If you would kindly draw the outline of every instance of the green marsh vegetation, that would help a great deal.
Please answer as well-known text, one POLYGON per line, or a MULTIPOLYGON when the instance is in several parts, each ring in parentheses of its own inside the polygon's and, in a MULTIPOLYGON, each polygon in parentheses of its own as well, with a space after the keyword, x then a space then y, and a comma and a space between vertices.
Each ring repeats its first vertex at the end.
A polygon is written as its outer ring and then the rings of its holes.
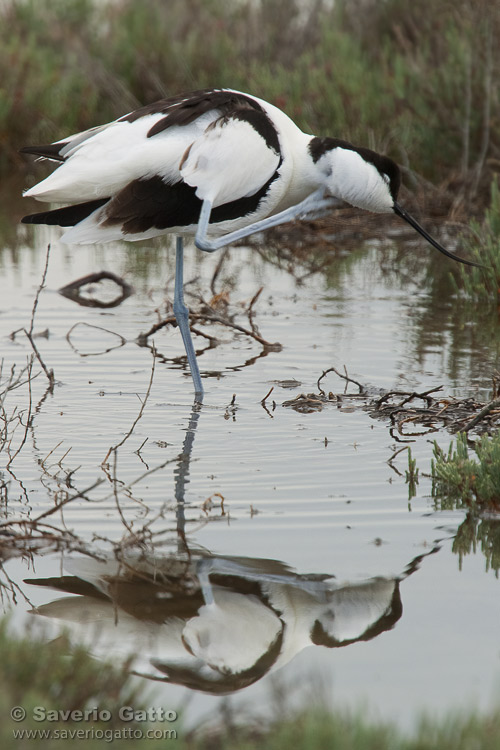
MULTIPOLYGON (((466 433, 459 433, 446 452, 435 443, 434 448, 434 459, 431 463, 432 491, 435 507, 440 510, 466 510, 466 516, 459 528, 453 543, 453 551, 458 554, 460 568, 466 555, 474 554, 479 547, 486 560, 486 570, 493 570, 498 577, 500 566, 500 526, 499 522, 500 500, 500 433, 491 436, 483 435, 470 447, 466 433)), ((497 398, 496 403, 500 408, 500 402, 497 398)))
POLYGON ((114 745, 135 748, 175 747, 182 750, 231 750, 236 747, 246 750, 284 750, 290 747, 307 750, 319 750, 328 747, 344 750, 467 750, 472 747, 490 750, 498 748, 500 741, 500 713, 493 711, 483 716, 465 712, 436 721, 423 717, 412 732, 404 733, 391 724, 375 720, 362 712, 332 711, 320 706, 305 706, 301 709, 277 708, 274 719, 263 721, 255 718, 246 724, 234 723, 230 703, 219 715, 214 712, 207 717, 207 723, 193 731, 183 730, 181 715, 177 721, 142 721, 140 711, 147 713, 149 708, 169 710, 159 691, 148 689, 129 673, 130 664, 119 666, 94 661, 81 647, 73 647, 65 635, 50 643, 43 642, 30 630, 14 636, 7 620, 0 622, 0 678, 2 719, 0 737, 4 748, 42 747, 51 750, 61 746, 61 738, 71 738, 70 732, 89 731, 89 737, 83 740, 87 749, 114 745), (22 707, 27 713, 24 721, 14 721, 8 714, 14 707, 22 707), (120 720, 120 710, 123 706, 132 708, 137 721, 120 720), (80 712, 90 711, 88 720, 64 719, 65 712, 80 712), (52 732, 52 737, 15 736, 23 731, 52 732), (61 712, 62 720, 41 719, 40 707, 48 717, 48 712, 61 712), (159 732, 176 732, 159 739, 159 732), (92 718, 94 709, 104 720, 92 718), (155 734, 145 736, 149 730, 155 734))
MULTIPOLYGON (((39 746, 50 749, 59 747, 64 736, 52 739, 15 736, 14 732, 39 730, 64 732, 92 730, 109 734, 126 727, 132 732, 159 726, 131 720, 126 723, 121 721, 119 711, 122 706, 131 706, 137 711, 146 711, 150 705, 158 705, 151 697, 151 692, 130 677, 131 660, 119 665, 95 661, 83 646, 73 646, 65 634, 48 643, 41 639, 41 633, 27 627, 20 634, 5 617, 0 622, 0 710, 2 717, 0 725, 0 741, 4 748, 19 748, 39 746), (91 712, 89 720, 83 720, 75 713, 69 718, 58 721, 43 717, 40 708, 49 716, 49 711, 61 712, 60 716, 69 716, 69 712, 91 712), (20 707, 26 711, 25 720, 11 719, 11 710, 16 717, 15 707, 20 707), (92 712, 94 708, 98 709, 95 716, 92 712)), ((95 739, 90 731, 84 746, 92 749, 108 745, 110 741, 95 739)), ((133 733, 126 744, 132 748, 145 747, 145 743, 135 741, 133 733)), ((148 739, 148 747, 164 747, 164 742, 148 739)), ((178 726, 174 722, 170 727, 178 726)))
POLYGON ((474 219, 469 223, 470 234, 465 243, 465 247, 468 257, 488 267, 484 269, 476 268, 470 268, 465 271, 461 266, 459 270, 460 276, 459 283, 455 283, 456 292, 463 298, 472 303, 479 306, 483 315, 500 309, 500 191, 498 181, 494 179, 491 185, 491 196, 490 203, 481 221, 474 219))
POLYGON ((491 438, 483 435, 474 445, 475 458, 470 455, 466 433, 458 433, 455 443, 451 443, 447 455, 436 443, 434 449, 434 460, 432 464, 433 494, 446 494, 454 504, 459 504, 463 507, 469 507, 473 505, 484 510, 500 510, 500 434, 496 434, 491 438))

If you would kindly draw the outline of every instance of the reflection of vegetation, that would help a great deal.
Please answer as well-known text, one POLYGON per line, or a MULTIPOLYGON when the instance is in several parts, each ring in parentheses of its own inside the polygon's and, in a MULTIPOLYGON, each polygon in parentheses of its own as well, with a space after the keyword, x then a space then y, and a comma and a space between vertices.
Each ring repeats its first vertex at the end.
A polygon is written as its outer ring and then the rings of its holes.
POLYGON ((11 251, 14 261, 18 262, 18 257, 15 252, 19 247, 32 246, 35 232, 32 226, 19 224, 21 218, 26 212, 26 201, 22 201, 22 191, 27 187, 25 179, 22 179, 18 174, 0 182, 0 270, 4 263, 7 250, 11 251))
POLYGON ((470 554, 475 554, 479 545, 480 549, 486 560, 486 570, 494 570, 497 575, 500 569, 500 523, 498 519, 493 520, 489 519, 479 518, 474 513, 468 513, 466 518, 459 528, 455 537, 452 548, 453 552, 459 555, 459 565, 461 570, 464 557, 470 554))
POLYGON ((419 480, 419 470, 416 465, 416 459, 412 458, 411 450, 412 449, 408 448, 408 469, 405 473, 405 480, 408 485, 408 498, 410 502, 415 496, 417 491, 417 487, 419 480))
POLYGON ((489 372, 498 367, 500 359, 500 330, 498 312, 500 301, 500 193, 497 181, 493 181, 491 188, 491 203, 482 223, 471 221, 469 238, 463 241, 463 255, 488 267, 483 269, 454 265, 447 279, 430 280, 431 295, 419 317, 418 326, 419 348, 425 351, 430 348, 443 349, 447 339, 451 338, 449 350, 449 374, 461 387, 470 379, 484 381, 485 368, 489 372), (471 369, 468 375, 465 368, 466 364, 471 369))
MULTIPOLYGON (((413 330, 411 337, 411 355, 423 364, 430 353, 442 360, 442 369, 456 386, 462 389, 478 383, 485 388, 489 374, 500 366, 500 329, 497 310, 491 305, 484 305, 472 300, 458 299, 455 293, 456 285, 449 271, 459 272, 462 267, 455 263, 450 266, 449 261, 432 257, 432 262, 427 262, 424 268, 415 269, 413 258, 405 259, 404 265, 397 266, 397 271, 401 268, 408 274, 412 274, 420 292, 417 303, 411 302, 411 319, 413 330)), ((466 268, 465 275, 478 273, 479 278, 483 272, 479 269, 466 268)), ((469 251, 463 250, 461 254, 471 258, 469 251)))

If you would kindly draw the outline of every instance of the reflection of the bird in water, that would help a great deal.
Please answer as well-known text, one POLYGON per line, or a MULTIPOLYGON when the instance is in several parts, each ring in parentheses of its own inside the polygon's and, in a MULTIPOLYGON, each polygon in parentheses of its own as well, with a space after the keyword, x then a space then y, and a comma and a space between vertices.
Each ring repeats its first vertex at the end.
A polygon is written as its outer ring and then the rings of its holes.
POLYGON ((212 556, 204 550, 192 550, 187 554, 161 554, 157 551, 149 556, 129 553, 121 560, 100 561, 90 558, 74 558, 67 561, 68 576, 43 579, 29 579, 27 583, 54 588, 72 595, 41 606, 33 613, 61 621, 74 632, 76 638, 91 645, 97 655, 136 655, 141 663, 140 673, 155 667, 155 672, 144 676, 215 694, 231 693, 254 683, 270 672, 282 667, 307 646, 314 645, 335 648, 371 639, 393 627, 402 614, 400 583, 418 568, 425 554, 417 558, 397 577, 375 577, 362 581, 338 583, 331 574, 298 575, 284 563, 274 560, 212 556))

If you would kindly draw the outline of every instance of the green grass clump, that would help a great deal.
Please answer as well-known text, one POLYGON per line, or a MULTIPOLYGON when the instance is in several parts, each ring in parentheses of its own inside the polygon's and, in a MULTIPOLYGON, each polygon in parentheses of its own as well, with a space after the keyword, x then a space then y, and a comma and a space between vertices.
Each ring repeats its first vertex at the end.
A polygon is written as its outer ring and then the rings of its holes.
POLYGON ((465 556, 473 554, 480 550, 486 560, 486 571, 493 570, 498 577, 500 569, 500 432, 492 437, 483 436, 473 445, 477 459, 470 456, 466 434, 459 434, 446 453, 435 442, 434 447, 434 459, 431 463, 432 493, 436 507, 441 510, 450 510, 461 509, 467 511, 466 517, 458 529, 453 542, 452 551, 458 555, 460 570, 465 556))
POLYGON ((487 267, 481 268, 459 266, 460 286, 455 285, 459 294, 465 295, 468 300, 480 305, 487 311, 494 307, 500 310, 500 191, 497 179, 492 181, 490 207, 486 210, 483 222, 471 221, 470 227, 473 237, 465 242, 466 257, 487 267))
POLYGON ((452 507, 458 507, 469 508, 473 505, 479 509, 484 508, 500 510, 500 432, 490 438, 484 435, 473 446, 478 460, 470 457, 466 433, 457 434, 456 443, 451 442, 447 455, 435 442, 434 447, 434 459, 431 464, 432 484, 432 493, 434 497, 445 497, 449 499, 452 507))

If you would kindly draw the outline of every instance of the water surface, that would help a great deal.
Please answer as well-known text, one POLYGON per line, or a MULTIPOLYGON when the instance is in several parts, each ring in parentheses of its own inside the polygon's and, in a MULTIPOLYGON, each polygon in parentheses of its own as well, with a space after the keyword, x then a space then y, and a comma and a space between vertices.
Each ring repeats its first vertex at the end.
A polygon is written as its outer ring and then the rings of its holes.
MULTIPOLYGON (((161 683, 162 699, 171 709, 187 703, 188 722, 216 713, 222 698, 209 692, 228 692, 237 710, 267 711, 271 686, 282 683, 292 705, 303 704, 319 679, 328 705, 365 706, 375 714, 409 724, 422 709, 439 715, 454 707, 488 706, 499 699, 499 582, 479 549, 461 561, 454 548, 454 537, 464 518, 462 511, 437 512, 432 503, 428 476, 434 438, 447 448, 451 436, 441 431, 410 443, 421 472, 416 496, 409 500, 406 451, 387 464, 399 444, 389 432, 388 425, 348 401, 305 415, 281 404, 301 392, 316 392, 321 372, 333 366, 366 385, 373 394, 390 389, 423 391, 442 385, 445 395, 487 397, 499 343, 480 321, 464 320, 452 299, 439 293, 442 265, 431 271, 417 253, 398 271, 392 242, 372 242, 337 258, 324 272, 308 275, 298 260, 294 275, 270 252, 271 263, 250 247, 231 248, 212 291, 209 286, 219 259, 188 248, 185 274, 195 307, 216 293, 227 293, 236 322, 249 327, 245 307, 262 286, 252 319, 264 338, 283 347, 267 353, 258 342, 217 324, 202 327, 221 341, 219 346, 207 349, 207 339, 195 338, 206 394, 202 408, 193 407, 192 387, 177 328, 163 328, 153 336, 157 356, 151 385, 153 353, 136 340, 168 312, 173 293, 173 245, 117 245, 73 249, 60 244, 58 229, 23 235, 23 227, 0 254, 0 326, 4 381, 12 365, 23 368, 32 350, 25 334, 51 242, 46 286, 40 293, 33 329, 41 356, 57 380, 52 393, 36 361, 30 395, 27 384, 9 393, 4 404, 7 414, 25 410, 22 422, 9 424, 10 456, 23 444, 9 467, 6 446, 3 450, 5 518, 35 518, 73 494, 83 494, 46 518, 57 529, 75 534, 74 549, 55 552, 52 545, 29 558, 8 560, 4 568, 28 598, 17 596, 15 622, 35 618, 54 629, 70 624, 75 638, 89 643, 97 654, 136 655, 138 671, 182 684, 161 683), (82 307, 58 294, 59 287, 101 269, 114 272, 133 285, 136 292, 116 308, 82 307), (151 589, 146 603, 131 592, 130 572, 116 567, 116 543, 137 533, 144 544, 128 546, 124 559, 151 589), (63 574, 85 582, 83 593, 52 588, 63 574), (180 653, 179 617, 196 654, 180 653), (98 563, 79 554, 86 545, 103 559, 98 563)), ((324 389, 342 393, 346 384, 332 373, 320 383, 324 389)))

